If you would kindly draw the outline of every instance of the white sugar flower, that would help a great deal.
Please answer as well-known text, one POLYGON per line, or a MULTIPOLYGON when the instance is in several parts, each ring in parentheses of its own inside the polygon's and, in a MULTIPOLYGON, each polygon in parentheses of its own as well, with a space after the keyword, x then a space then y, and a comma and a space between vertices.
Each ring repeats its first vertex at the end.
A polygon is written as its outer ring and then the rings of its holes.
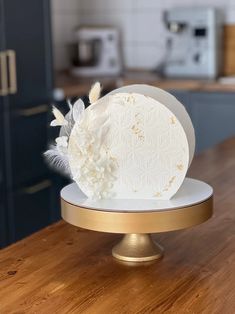
POLYGON ((63 114, 55 107, 53 106, 52 112, 55 117, 56 118, 52 121, 51 121, 50 125, 53 126, 64 126, 68 124, 68 122, 65 118, 63 114))
POLYGON ((68 137, 66 136, 60 136, 55 139, 56 144, 56 148, 59 153, 67 156, 68 154, 68 137))
POLYGON ((59 136, 61 137, 57 137, 55 140, 55 141, 57 145, 57 147, 65 147, 65 149, 68 145, 68 141, 67 143, 68 140, 68 137, 66 136, 59 136))
MULTIPOLYGON (((86 188, 88 197, 95 199, 112 198, 112 190, 113 184, 116 179, 115 174, 117 166, 115 159, 110 155, 107 149, 103 144, 102 138, 106 132, 106 129, 104 125, 100 127, 99 131, 90 129, 83 118, 80 123, 76 128, 72 138, 70 140, 70 162, 74 165, 73 170, 73 178, 77 183, 86 188)), ((93 121, 96 126, 98 118, 93 121)))

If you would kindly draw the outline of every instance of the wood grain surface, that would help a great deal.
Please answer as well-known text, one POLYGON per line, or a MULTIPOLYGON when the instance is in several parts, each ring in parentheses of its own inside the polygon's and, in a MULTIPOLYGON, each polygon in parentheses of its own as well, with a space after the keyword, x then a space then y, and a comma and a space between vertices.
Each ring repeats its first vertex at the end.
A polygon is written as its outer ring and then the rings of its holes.
POLYGON ((196 157, 190 169, 190 176, 204 180, 213 186, 215 191, 214 212, 213 218, 201 225, 185 230, 155 235, 156 239, 165 247, 165 255, 163 259, 152 264, 146 264, 141 266, 127 265, 117 262, 111 255, 111 250, 114 244, 120 239, 119 235, 100 233, 82 230, 62 222, 49 227, 5 249, 0 252, 0 314, 13 313, 17 314, 30 313, 76 313, 103 314, 116 313, 120 314, 177 313, 183 313, 233 314, 235 310, 235 139, 230 139, 196 157))

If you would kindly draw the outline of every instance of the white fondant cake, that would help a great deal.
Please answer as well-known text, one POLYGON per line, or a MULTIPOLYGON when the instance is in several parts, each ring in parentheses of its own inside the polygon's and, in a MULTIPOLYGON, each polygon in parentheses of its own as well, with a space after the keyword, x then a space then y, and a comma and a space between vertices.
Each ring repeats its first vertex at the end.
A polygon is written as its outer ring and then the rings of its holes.
POLYGON ((70 136, 68 150, 69 160, 72 176, 82 190, 88 197, 94 198, 145 199, 169 199, 177 192, 185 177, 189 163, 189 146, 186 133, 177 116, 164 105, 153 98, 139 93, 120 93, 104 97, 85 110, 83 120, 76 123, 70 136))
POLYGON ((195 146, 195 137, 192 123, 183 105, 172 95, 156 87, 145 85, 132 85, 120 88, 99 99, 101 87, 97 81, 91 89, 89 95, 90 106, 86 109, 82 99, 77 100, 73 105, 68 101, 69 112, 64 116, 57 108, 53 107, 53 112, 55 119, 51 122, 51 126, 60 126, 60 134, 55 142, 45 154, 51 164, 74 180, 85 195, 92 199, 153 199, 166 200, 171 199, 179 189, 183 182, 193 157, 195 146))

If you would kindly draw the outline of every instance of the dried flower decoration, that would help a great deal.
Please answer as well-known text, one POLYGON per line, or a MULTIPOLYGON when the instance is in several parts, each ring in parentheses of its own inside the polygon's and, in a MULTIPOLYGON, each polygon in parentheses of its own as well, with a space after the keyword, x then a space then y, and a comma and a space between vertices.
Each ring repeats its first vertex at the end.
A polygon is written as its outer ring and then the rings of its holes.
POLYGON ((60 111, 54 106, 53 107, 52 112, 55 118, 53 121, 51 121, 50 125, 53 126, 63 126, 68 124, 68 122, 60 111))
POLYGON ((50 126, 61 126, 60 131, 60 136, 55 139, 55 144, 50 145, 49 149, 44 154, 44 155, 52 168, 67 176, 71 176, 71 173, 68 158, 68 149, 67 151, 68 144, 68 140, 74 125, 76 121, 80 119, 85 109, 84 102, 80 99, 72 105, 70 101, 68 101, 69 111, 64 118, 64 116, 54 105, 52 111, 55 117, 55 119, 51 122, 50 126))
POLYGON ((95 103, 100 97, 101 91, 101 84, 98 82, 96 82, 91 88, 90 92, 89 93, 89 100, 91 104, 95 103))
MULTIPOLYGON (((49 149, 44 154, 52 167, 76 181, 80 187, 88 187, 90 191, 89 197, 97 199, 107 198, 112 196, 112 188, 113 184, 116 179, 114 174, 116 167, 116 160, 109 154, 108 150, 103 143, 108 130, 108 118, 105 113, 105 111, 98 115, 94 110, 85 111, 85 106, 83 100, 79 99, 73 104, 68 100, 69 112, 64 116, 54 105, 52 112, 56 118, 51 122, 51 126, 61 126, 60 131, 60 135, 55 140, 55 144, 51 145, 49 149)), ((93 106, 99 98, 101 91, 101 85, 97 81, 92 87, 89 93, 89 101, 93 106)))

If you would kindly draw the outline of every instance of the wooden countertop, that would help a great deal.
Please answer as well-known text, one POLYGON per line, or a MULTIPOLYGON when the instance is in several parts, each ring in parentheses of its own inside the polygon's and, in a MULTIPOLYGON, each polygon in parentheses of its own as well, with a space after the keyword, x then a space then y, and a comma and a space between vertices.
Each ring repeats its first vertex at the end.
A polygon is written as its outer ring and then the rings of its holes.
POLYGON ((0 313, 63 313, 86 313, 90 314, 123 313, 133 314, 162 313, 217 313, 230 314, 234 312, 235 304, 235 162, 235 137, 203 153, 195 158, 190 170, 190 176, 204 180, 214 187, 214 214, 213 218, 201 225, 185 230, 156 235, 156 237, 165 248, 165 255, 163 259, 151 265, 132 267, 120 264, 111 257, 111 248, 120 239, 119 235, 101 233, 82 230, 61 221, 5 249, 0 252, 0 313))
POLYGON ((56 80, 55 85, 63 90, 66 97, 70 97, 81 96, 86 95, 89 91, 91 84, 95 81, 100 81, 106 90, 111 90, 124 85, 135 84, 141 83, 153 85, 166 90, 187 91, 222 92, 235 92, 235 84, 222 84, 217 81, 202 80, 184 79, 161 79, 157 77, 157 75, 148 71, 129 70, 125 72, 122 76, 118 77, 100 77, 92 79, 86 78, 79 78, 73 77, 67 72, 60 72, 56 74, 56 80))

